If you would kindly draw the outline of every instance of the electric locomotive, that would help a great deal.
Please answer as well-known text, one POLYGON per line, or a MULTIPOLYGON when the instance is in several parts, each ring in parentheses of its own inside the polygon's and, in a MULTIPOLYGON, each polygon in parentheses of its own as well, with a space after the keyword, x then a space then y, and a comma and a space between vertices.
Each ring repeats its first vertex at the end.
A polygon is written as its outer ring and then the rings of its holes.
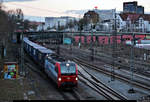
POLYGON ((58 88, 65 86, 68 87, 73 87, 77 86, 78 77, 78 73, 77 66, 74 62, 68 61, 59 56, 54 52, 51 50, 46 48, 31 41, 26 37, 25 36, 23 40, 24 42, 24 48, 26 52, 31 56, 34 61, 40 65, 42 70, 44 70, 45 73, 57 84, 58 88))
POLYGON ((69 61, 67 61, 64 59, 55 54, 50 54, 52 55, 47 56, 45 60, 45 65, 44 69, 45 71, 52 80, 57 84, 58 88, 63 87, 77 87, 78 75, 77 65, 73 62, 69 61))

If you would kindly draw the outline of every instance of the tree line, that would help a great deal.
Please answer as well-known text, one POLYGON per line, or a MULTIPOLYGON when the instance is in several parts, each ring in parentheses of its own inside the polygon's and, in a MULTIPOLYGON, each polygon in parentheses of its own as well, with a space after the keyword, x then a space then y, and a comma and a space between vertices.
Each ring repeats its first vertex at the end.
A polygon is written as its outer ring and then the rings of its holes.
POLYGON ((29 22, 28 20, 24 20, 24 15, 22 10, 21 9, 11 10, 6 11, 4 10, 4 6, 1 2, 0 4, 0 33, 7 32, 14 32, 20 29, 21 30, 25 29, 28 30, 29 28, 29 22))

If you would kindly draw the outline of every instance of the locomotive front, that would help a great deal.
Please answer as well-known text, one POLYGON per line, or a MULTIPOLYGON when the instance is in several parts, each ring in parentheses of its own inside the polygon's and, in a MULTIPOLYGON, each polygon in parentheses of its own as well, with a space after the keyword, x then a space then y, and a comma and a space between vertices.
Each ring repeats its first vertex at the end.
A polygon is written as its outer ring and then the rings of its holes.
POLYGON ((78 76, 78 72, 77 65, 73 62, 60 62, 62 63, 57 63, 58 69, 59 70, 58 73, 59 71, 57 82, 58 80, 58 87, 72 87, 76 86, 77 87, 78 76))

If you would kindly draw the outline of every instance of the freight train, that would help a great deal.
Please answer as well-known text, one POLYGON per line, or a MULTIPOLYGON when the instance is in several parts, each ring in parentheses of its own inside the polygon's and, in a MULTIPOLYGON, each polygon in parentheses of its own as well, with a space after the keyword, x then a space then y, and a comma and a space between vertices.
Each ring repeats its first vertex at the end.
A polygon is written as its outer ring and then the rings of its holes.
POLYGON ((42 46, 35 43, 31 41, 26 37, 25 36, 23 40, 24 42, 24 49, 32 58, 36 63, 38 63, 41 68, 48 76, 49 77, 57 84, 58 88, 65 87, 77 87, 78 81, 78 71, 76 63, 72 62, 73 61, 68 61, 63 58, 59 56, 53 51, 42 46))

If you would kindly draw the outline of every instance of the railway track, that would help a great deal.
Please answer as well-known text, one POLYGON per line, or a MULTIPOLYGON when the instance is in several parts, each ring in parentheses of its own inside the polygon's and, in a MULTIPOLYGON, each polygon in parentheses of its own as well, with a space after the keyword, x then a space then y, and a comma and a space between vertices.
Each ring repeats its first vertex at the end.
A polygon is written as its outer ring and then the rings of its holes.
MULTIPOLYGON (((87 82, 90 83, 90 87, 91 87, 99 93, 103 94, 106 99, 110 99, 113 100, 113 99, 117 100, 122 99, 120 100, 126 99, 121 97, 122 96, 118 97, 117 96, 119 95, 110 95, 111 92, 111 94, 113 93, 118 94, 114 92, 113 91, 108 93, 108 89, 107 91, 103 89, 102 91, 102 86, 100 89, 100 85, 95 82, 92 81, 87 78, 84 77, 86 76, 81 75, 80 78, 83 82, 83 79, 85 83, 87 83, 87 82), (98 90, 101 89, 101 91, 98 90), (106 91, 107 93, 107 94, 105 93, 106 91), (87 80, 86 82, 85 79, 86 80, 87 80)), ((75 61, 81 65, 85 66, 89 68, 92 68, 98 71, 108 75, 111 75, 111 72, 107 70, 104 70, 104 68, 101 68, 97 66, 93 65, 90 64, 80 59, 74 57, 71 59, 75 59, 75 61)), ((138 87, 142 88, 146 90, 149 90, 150 92, 150 87, 149 87, 150 85, 144 84, 143 86, 143 83, 139 81, 135 80, 134 79, 134 83, 133 81, 132 84, 138 87)), ((126 82, 130 83, 130 78, 128 77, 126 77, 120 74, 116 73, 115 72, 115 77, 126 82)), ((83 55, 79 57, 81 57, 84 55, 80 54, 81 55, 83 55)), ((88 55, 87 53, 85 56, 88 55)), ((126 67, 125 65, 124 67, 126 67)), ((107 89, 106 87, 105 89, 107 89)))
POLYGON ((73 90, 66 90, 60 91, 61 94, 65 100, 84 100, 79 94, 77 90, 75 89, 71 89, 73 90))
MULTIPOLYGON (((77 58, 74 59, 75 62, 81 64, 79 65, 85 66, 89 68, 91 68, 97 71, 105 74, 111 76, 111 71, 105 70, 104 68, 96 66, 97 65, 92 65, 84 61, 77 58)), ((140 88, 142 88, 146 90, 150 91, 150 85, 149 85, 137 80, 135 80, 131 83, 134 85, 140 88)), ((120 79, 118 80, 122 80, 126 82, 130 83, 130 78, 129 77, 125 77, 125 76, 118 73, 115 73, 115 78, 120 79)))
POLYGON ((94 90, 98 93, 103 96, 108 100, 126 100, 128 99, 124 96, 120 94, 111 88, 104 84, 93 75, 86 71, 84 67, 81 65, 80 65, 84 71, 84 74, 80 72, 79 73, 80 77, 79 75, 79 79, 83 81, 83 82, 94 90), (86 76, 85 74, 86 72, 86 76))
MULTIPOLYGON (((103 53, 98 53, 94 54, 94 59, 105 63, 106 64, 112 65, 113 60, 115 65, 115 66, 122 69, 129 70, 130 70, 130 64, 131 60, 129 58, 125 57, 118 57, 114 59, 112 56, 112 55, 107 54, 103 53)), ((134 71, 140 74, 145 76, 150 77, 150 73, 146 72, 149 70, 150 72, 150 64, 147 62, 145 62, 142 60, 135 59, 134 62, 134 71)), ((74 56, 79 57, 82 59, 89 60, 90 60, 91 56, 91 52, 87 50, 85 51, 81 49, 80 50, 75 48, 72 51, 72 53, 69 48, 66 48, 62 46, 60 48, 63 50, 73 54, 74 56)))
MULTIPOLYGON (((49 77, 45 75, 44 71, 40 70, 40 67, 36 65, 33 63, 32 64, 28 62, 34 62, 30 60, 32 59, 26 58, 25 59, 25 64, 27 67, 27 68, 31 70, 31 71, 36 73, 40 76, 50 84, 53 82, 48 78, 49 77)), ((80 99, 84 100, 79 94, 77 90, 78 89, 73 89, 68 91, 64 91, 64 90, 57 89, 57 87, 55 87, 60 94, 61 94, 65 101, 66 100, 82 100, 80 99)), ((33 83, 32 86, 32 87, 35 91, 35 93, 40 93, 35 87, 33 83)), ((41 99, 43 99, 43 96, 42 98, 39 94, 35 94, 41 99)), ((30 78, 28 79, 32 81, 32 79, 30 78)), ((55 84, 54 82, 53 84, 55 84)))
MULTIPOLYGON (((82 75, 81 77, 80 75, 80 78, 83 82, 83 78, 87 80, 91 83, 94 84, 95 90, 106 98, 106 99, 111 100, 121 100, 119 99, 124 100, 126 99, 124 98, 119 95, 114 91, 111 91, 113 90, 109 88, 103 85, 104 86, 98 84, 95 82, 93 82, 82 75), (113 94, 114 94, 115 92, 115 95, 110 95, 113 94), (81 78, 82 76, 82 80, 81 78)), ((66 92, 62 91, 59 90, 61 95, 62 95, 65 100, 84 100, 79 94, 76 88, 70 91, 64 91, 66 92)), ((36 70, 33 66, 36 66, 34 65, 30 65, 32 64, 26 63, 31 61, 32 60, 26 59, 24 59, 28 62, 26 62, 25 64, 28 68, 34 72, 38 73, 38 75, 39 75, 45 79, 45 80, 49 80, 45 77, 44 72, 41 72, 41 70, 38 70, 38 66, 36 70)))
MULTIPOLYGON (((80 56, 78 51, 77 55, 70 56, 69 54, 64 56, 65 57, 73 59, 75 59, 79 60, 78 62, 86 66, 96 70, 100 72, 111 76, 112 72, 111 73, 111 68, 109 68, 109 70, 103 67, 106 65, 110 67, 113 67, 110 63, 106 62, 109 60, 111 60, 110 57, 107 61, 105 60, 105 63, 104 60, 100 59, 98 62, 98 64, 93 65, 93 63, 92 63, 87 60, 88 59, 85 55, 83 59, 83 54, 80 54, 80 56)), ((135 85, 141 88, 143 88, 147 90, 150 90, 150 85, 149 81, 150 83, 150 78, 142 74, 135 73, 137 74, 134 74, 140 78, 140 80, 134 80, 135 85)), ((124 72, 128 74, 124 76, 124 75, 117 73, 115 73, 115 77, 116 77, 121 80, 123 80, 127 82, 131 83, 130 80, 130 76, 131 72, 127 71, 129 70, 123 70, 121 67, 120 70, 123 74, 124 72)), ((67 51, 64 47, 62 51, 61 49, 61 51, 66 53, 67 51)), ((114 67, 114 69, 114 70, 118 70, 118 67, 114 67)), ((125 63, 123 67, 125 67, 124 69, 128 66, 126 65, 125 63)), ((104 58, 102 59, 108 59, 104 57, 104 58)))

